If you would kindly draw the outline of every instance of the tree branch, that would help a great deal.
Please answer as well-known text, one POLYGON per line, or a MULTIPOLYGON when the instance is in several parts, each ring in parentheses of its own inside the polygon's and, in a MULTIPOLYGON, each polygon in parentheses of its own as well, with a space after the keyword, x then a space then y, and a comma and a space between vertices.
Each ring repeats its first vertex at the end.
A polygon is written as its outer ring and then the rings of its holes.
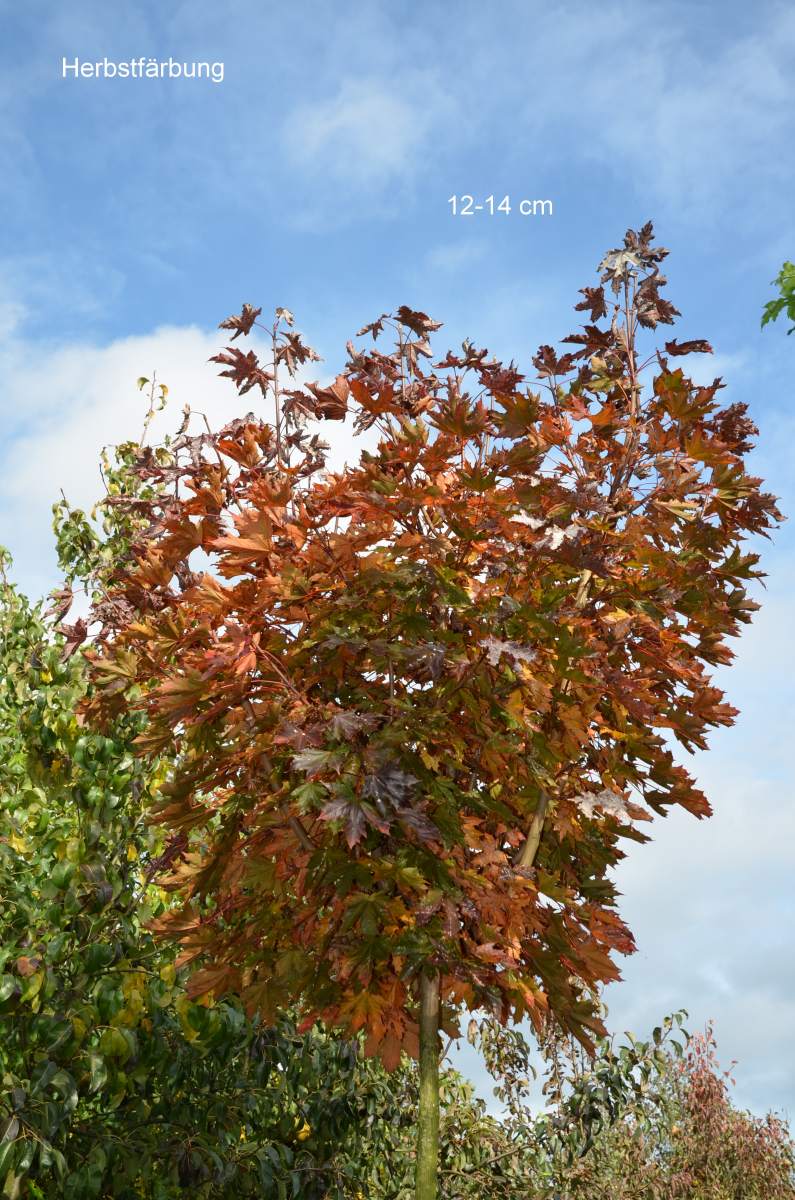
POLYGON ((291 817, 289 820, 289 826, 303 849, 310 853, 314 851, 316 847, 314 843, 297 817, 291 817))

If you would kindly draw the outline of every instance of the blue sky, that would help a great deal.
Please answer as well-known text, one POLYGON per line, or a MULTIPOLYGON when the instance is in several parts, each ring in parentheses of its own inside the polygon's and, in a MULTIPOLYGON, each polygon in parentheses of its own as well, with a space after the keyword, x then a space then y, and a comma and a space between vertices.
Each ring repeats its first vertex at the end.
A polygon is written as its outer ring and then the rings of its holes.
MULTIPOLYGON (((571 309, 605 251, 650 217, 668 248, 669 295, 683 312, 675 336, 709 338, 717 354, 691 360, 706 381, 723 374, 729 397, 747 400, 762 431, 756 465, 791 513, 795 342, 780 325, 760 331, 759 314, 783 259, 795 257, 795 9, 786 3, 467 3, 353 2, 242 6, 217 1, 14 4, 0 0, 0 458, 0 538, 15 554, 17 578, 33 593, 49 589, 57 579, 49 534, 50 507, 60 488, 84 505, 98 494, 97 454, 103 443, 134 435, 143 417, 134 379, 153 370, 170 386, 175 410, 188 401, 219 417, 236 413, 236 399, 205 363, 221 344, 216 323, 245 302, 291 308, 330 375, 341 362, 346 341, 365 321, 404 302, 442 320, 452 345, 467 336, 528 368, 537 346, 569 334, 579 323, 571 309), (62 78, 62 59, 126 61, 138 57, 224 63, 224 81, 62 78), (452 217, 449 195, 511 196, 511 215, 452 217), (515 208, 522 198, 552 200, 553 216, 521 217, 515 208)), ((643 1033, 674 1007, 687 1006, 694 1028, 713 1015, 724 1058, 737 1058, 738 1099, 759 1111, 773 1105, 795 1114, 791 1031, 795 1016, 792 877, 795 825, 792 801, 792 535, 787 525, 764 552, 770 577, 762 611, 722 681, 744 714, 734 729, 717 734, 696 767, 717 811, 710 823, 677 816, 657 825, 654 845, 634 848, 618 877, 639 950, 607 997, 612 1027, 643 1033)))

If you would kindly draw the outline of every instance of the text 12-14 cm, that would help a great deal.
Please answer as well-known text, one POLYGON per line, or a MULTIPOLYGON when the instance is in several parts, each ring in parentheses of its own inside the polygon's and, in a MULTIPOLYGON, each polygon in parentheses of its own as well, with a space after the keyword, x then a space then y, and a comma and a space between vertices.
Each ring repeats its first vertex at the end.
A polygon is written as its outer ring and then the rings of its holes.
POLYGON ((524 216, 553 216, 553 204, 552 200, 522 199, 512 206, 510 196, 506 194, 500 200, 492 194, 484 198, 482 202, 476 203, 475 196, 468 194, 450 196, 448 200, 452 216, 474 216, 480 213, 493 216, 499 213, 509 215, 515 211, 524 216))

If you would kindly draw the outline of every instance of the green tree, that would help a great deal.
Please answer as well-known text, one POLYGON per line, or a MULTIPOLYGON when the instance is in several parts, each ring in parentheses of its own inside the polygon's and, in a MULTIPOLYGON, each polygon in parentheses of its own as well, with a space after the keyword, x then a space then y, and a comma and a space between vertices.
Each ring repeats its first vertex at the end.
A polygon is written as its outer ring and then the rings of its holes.
MULTIPOLYGON (((645 1041, 630 1035, 600 1040, 592 1057, 551 1023, 542 1040, 545 1110, 539 1111, 539 1091, 531 1084, 530 1047, 520 1033, 491 1018, 471 1023, 469 1035, 480 1050, 495 1084, 494 1094, 503 1109, 499 1117, 492 1115, 453 1072, 442 1071, 439 1188, 443 1200, 690 1200, 789 1200, 795 1196, 795 1148, 786 1123, 772 1112, 759 1119, 731 1104, 730 1073, 719 1068, 711 1026, 692 1037, 683 1028, 684 1011, 666 1017, 645 1041)), ((373 1082, 371 1111, 383 1111, 385 1120, 373 1124, 350 1167, 351 1200, 411 1200, 414 1186, 414 1129, 419 1102, 418 1065, 405 1057, 391 1077, 372 1064, 361 1063, 373 1082)))
POLYGON ((765 305, 761 322, 762 328, 769 322, 777 320, 783 311, 792 324, 786 333, 791 334, 795 329, 795 263, 785 261, 776 279, 771 282, 779 288, 779 295, 765 305))
POLYGON ((287 1014, 273 1030, 251 1022, 234 1000, 194 1002, 187 996, 173 947, 155 942, 145 926, 169 901, 150 877, 161 858, 158 835, 144 823, 144 810, 163 765, 142 765, 130 748, 142 718, 126 712, 102 736, 83 728, 74 713, 87 688, 82 656, 63 657, 66 641, 3 577, 0 611, 0 1138, 0 1186, 5 1197, 138 1197, 274 1195, 341 1195, 342 1180, 330 1165, 339 1145, 358 1125, 362 1111, 354 1044, 334 1041, 317 1028, 299 1035, 287 1014))
POLYGON ((618 1070, 619 1080, 632 1083, 617 1114, 594 1133, 586 1154, 553 1161, 555 1184, 552 1194, 567 1200, 681 1200, 686 1197, 701 1200, 792 1200, 795 1195, 795 1148, 785 1120, 770 1111, 762 1118, 736 1108, 730 1098, 731 1071, 722 1071, 717 1062, 712 1027, 690 1038, 685 1052, 672 1054, 665 1034, 665 1023, 646 1044, 630 1038, 616 1053, 602 1046, 593 1070, 584 1076, 569 1072, 576 1086, 591 1077, 597 1084, 604 1070, 618 1070), (628 1073, 627 1069, 632 1058, 636 1066, 628 1073))

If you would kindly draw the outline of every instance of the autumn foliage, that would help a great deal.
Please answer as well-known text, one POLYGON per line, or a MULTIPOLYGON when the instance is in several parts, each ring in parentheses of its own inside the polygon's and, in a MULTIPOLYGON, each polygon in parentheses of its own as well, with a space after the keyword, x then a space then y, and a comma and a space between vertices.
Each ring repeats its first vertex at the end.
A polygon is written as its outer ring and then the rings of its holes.
MULTIPOLYGON (((710 806, 672 750, 672 738, 690 751, 736 715, 710 677, 755 607, 746 587, 760 573, 742 543, 779 519, 774 500, 744 468, 755 430, 743 404, 722 404, 720 380, 697 387, 679 364, 681 357, 711 350, 705 341, 653 343, 654 331, 679 314, 661 294, 663 257, 647 224, 604 258, 598 285, 582 289, 585 328, 532 358, 538 391, 514 365, 497 361, 468 341, 455 353, 431 348, 440 324, 406 306, 367 325, 331 384, 297 382, 315 356, 294 330, 292 314, 278 309, 264 355, 230 345, 214 359, 242 393, 256 396, 259 410, 230 421, 219 433, 193 432, 189 417, 168 447, 142 449, 133 466, 150 499, 126 498, 139 533, 92 613, 98 633, 89 654, 95 688, 88 715, 99 724, 131 700, 149 716, 139 752, 174 751, 176 765, 151 813, 170 835, 156 870, 185 900, 160 923, 194 965, 192 993, 237 991, 268 1020, 296 999, 306 1017, 368 1034, 367 1049, 394 1067, 402 1050, 417 1055, 417 989, 422 971, 438 975, 446 1025, 461 1005, 543 1025, 548 1014, 584 1041, 603 1030, 591 991, 619 975, 613 956, 634 949, 609 876, 626 840, 647 841, 639 825, 677 805, 703 818, 710 806), (349 467, 328 472, 319 427, 345 419, 355 438, 349 467)), ((236 338, 258 336, 260 311, 249 306, 222 324, 236 338)))

